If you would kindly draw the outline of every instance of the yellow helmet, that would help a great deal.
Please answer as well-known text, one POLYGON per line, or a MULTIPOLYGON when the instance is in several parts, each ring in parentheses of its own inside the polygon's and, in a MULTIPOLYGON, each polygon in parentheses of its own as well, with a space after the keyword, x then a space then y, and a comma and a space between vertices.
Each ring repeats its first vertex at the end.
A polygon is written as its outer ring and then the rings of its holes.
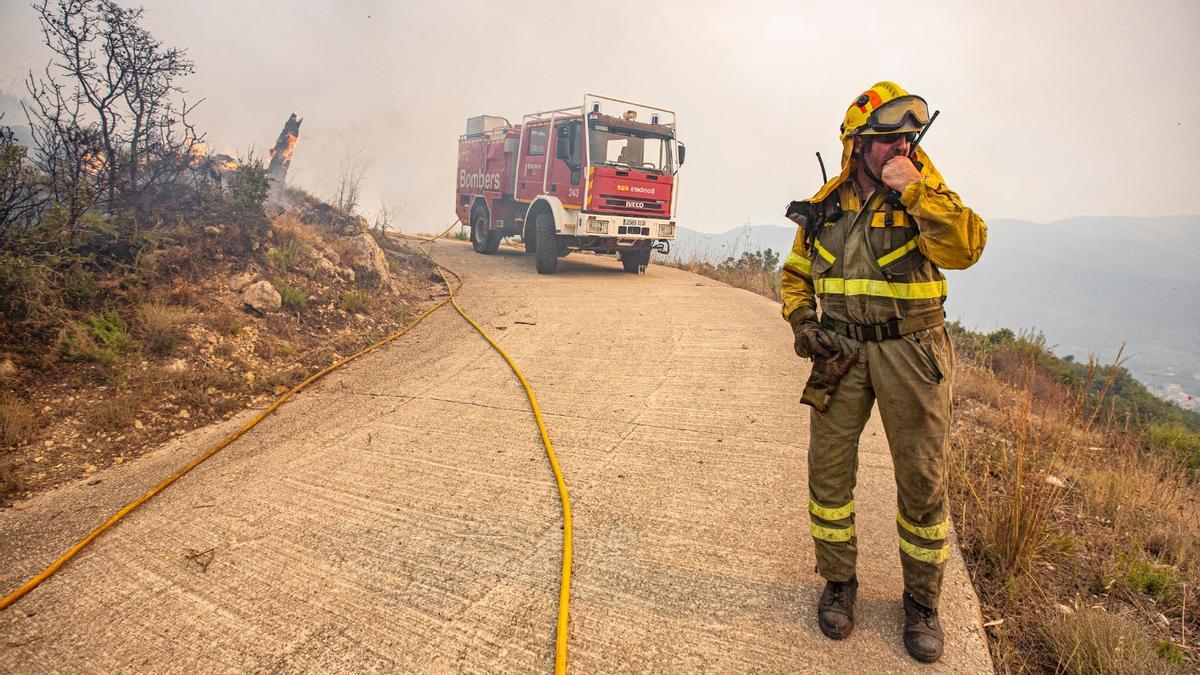
POLYGON ((857 97, 848 108, 842 125, 840 138, 843 142, 853 136, 902 133, 920 130, 931 121, 927 104, 920 96, 912 95, 895 83, 887 81, 880 81, 857 97))

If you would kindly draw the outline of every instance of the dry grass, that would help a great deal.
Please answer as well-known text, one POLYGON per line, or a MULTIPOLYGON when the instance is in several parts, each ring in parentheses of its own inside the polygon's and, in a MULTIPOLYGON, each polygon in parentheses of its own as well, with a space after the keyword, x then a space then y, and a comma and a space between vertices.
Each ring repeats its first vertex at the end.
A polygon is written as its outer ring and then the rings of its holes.
POLYGON ((11 394, 5 394, 0 400, 0 498, 19 489, 19 482, 15 475, 9 453, 9 449, 27 442, 36 427, 36 413, 30 405, 21 399, 11 394))
POLYGON ((697 254, 684 258, 677 257, 667 259, 664 264, 707 277, 778 301, 781 299, 779 288, 780 274, 776 266, 778 262, 777 255, 772 261, 754 257, 758 252, 744 252, 740 258, 731 257, 719 264, 708 262, 705 257, 697 254))
POLYGON ((149 403, 150 398, 127 394, 111 398, 106 398, 93 404, 84 411, 82 428, 86 433, 108 432, 126 429, 134 422, 143 406, 149 403))
POLYGON ((1088 674, 1111 673, 1115 675, 1137 675, 1153 673, 1182 673, 1182 653, 1169 647, 1169 643, 1157 642, 1146 634, 1138 622, 1124 616, 1095 609, 1085 608, 1077 612, 1057 615, 1047 619, 1042 625, 1042 634, 1048 651, 1053 657, 1055 672, 1088 674))
MULTIPOLYGON (((950 455, 950 475, 977 477, 959 484, 959 522, 964 531, 961 541, 987 566, 986 574, 1003 582, 1009 582, 1015 575, 1030 572, 1039 553, 1048 542, 1050 518, 1063 499, 1064 488, 1059 477, 1045 474, 1047 468, 1059 466, 1072 452, 1062 420, 1054 416, 1035 415, 1033 391, 1028 387, 1018 395, 1015 405, 1007 405, 990 419, 1004 433, 984 442, 987 449, 979 448, 979 440, 956 444, 950 455)), ((987 399, 993 401, 1003 397, 996 392, 1001 388, 989 373, 977 370, 972 374, 986 383, 974 387, 987 392, 987 399)), ((1033 372, 1028 372, 1026 378, 1032 382, 1033 372)))
POLYGON ((1005 619, 1005 627, 991 631, 991 644, 1000 671, 1051 670, 1059 672, 1173 672, 1179 662, 1194 663, 1188 639, 1199 628, 1189 606, 1196 608, 1200 535, 1197 487, 1172 455, 1146 449, 1142 435, 1113 417, 1104 397, 1111 382, 1092 382, 1097 364, 1089 364, 1087 380, 1075 391, 1052 380, 1025 348, 985 347, 969 341, 958 350, 968 356, 957 371, 956 404, 961 408, 950 455, 956 523, 965 557, 988 619, 1005 619), (1084 608, 1069 614, 1053 610, 1055 606, 1084 608))
POLYGON ((150 352, 160 355, 169 354, 186 336, 186 325, 197 317, 193 311, 184 307, 154 303, 139 305, 135 312, 135 328, 150 352))
POLYGON ((245 315, 225 308, 221 308, 214 312, 206 314, 205 319, 205 323, 219 334, 227 336, 238 336, 246 326, 249 321, 245 315))
POLYGON ((36 413, 30 405, 13 394, 5 394, 0 400, 0 447, 12 447, 26 442, 35 428, 36 418, 36 413))

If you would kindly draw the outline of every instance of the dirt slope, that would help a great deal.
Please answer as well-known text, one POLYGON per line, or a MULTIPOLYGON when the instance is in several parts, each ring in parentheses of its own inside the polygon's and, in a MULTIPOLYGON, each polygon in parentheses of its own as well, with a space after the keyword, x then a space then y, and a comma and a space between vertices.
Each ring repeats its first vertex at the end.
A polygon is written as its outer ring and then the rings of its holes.
MULTIPOLYGON (((561 533, 558 497, 522 391, 501 359, 453 312, 443 309, 402 340, 304 393, 248 435, 122 523, 56 576, 0 616, 0 670, 201 671, 246 670, 551 671, 561 533)), ((789 330, 771 301, 676 270, 653 265, 645 279, 622 273, 617 261, 571 255, 553 277, 536 276, 531 259, 508 249, 486 258, 450 241, 436 245, 437 258, 467 276, 463 303, 510 351, 536 389, 572 495, 575 512, 575 557, 570 639, 572 671, 915 672, 900 644, 900 581, 890 460, 877 419, 864 438, 858 493, 861 562, 858 631, 845 643, 829 642, 817 631, 812 612, 823 582, 814 574, 806 511, 805 458, 807 415, 797 398, 807 367, 791 353, 789 330)), ((192 432, 149 456, 96 474, 100 484, 74 483, 0 513, 0 589, 14 588, 114 509, 228 431, 229 425, 192 432)), ((949 643, 942 671, 990 671, 973 594, 957 552, 950 558, 943 612, 949 643)))

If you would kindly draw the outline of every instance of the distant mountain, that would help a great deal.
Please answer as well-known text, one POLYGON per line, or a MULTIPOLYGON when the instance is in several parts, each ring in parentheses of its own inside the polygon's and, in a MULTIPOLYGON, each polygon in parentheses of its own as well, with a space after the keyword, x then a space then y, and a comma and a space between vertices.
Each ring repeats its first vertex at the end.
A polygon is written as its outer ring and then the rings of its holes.
MULTIPOLYGON (((1079 217, 1047 224, 1008 219, 989 220, 989 241, 982 260, 968 271, 946 271, 950 286, 947 314, 967 327, 986 332, 1002 327, 1043 333, 1058 354, 1084 360, 1091 354, 1110 362, 1123 341, 1128 370, 1158 394, 1195 410, 1200 393, 1200 216, 1163 217, 1079 217)), ((772 248, 787 257, 796 228, 762 225, 737 228, 721 234, 705 234, 682 228, 672 256, 718 261, 746 250, 772 248)))
POLYGON ((720 234, 704 233, 680 227, 669 258, 680 260, 702 260, 716 263, 730 256, 737 258, 745 251, 755 251, 769 248, 780 253, 780 261, 786 258, 791 247, 796 230, 794 226, 759 225, 755 226, 746 225, 720 234))

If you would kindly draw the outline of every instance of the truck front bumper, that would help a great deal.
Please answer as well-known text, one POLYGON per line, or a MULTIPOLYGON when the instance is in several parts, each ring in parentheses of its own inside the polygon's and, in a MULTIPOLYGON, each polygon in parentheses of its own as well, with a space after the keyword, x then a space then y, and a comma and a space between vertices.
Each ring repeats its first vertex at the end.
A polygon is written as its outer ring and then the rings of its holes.
POLYGON ((657 240, 674 240, 676 236, 676 225, 674 221, 662 219, 630 218, 619 216, 591 214, 580 214, 575 229, 575 236, 582 238, 616 238, 623 241, 627 240, 632 241, 652 239, 657 240))

